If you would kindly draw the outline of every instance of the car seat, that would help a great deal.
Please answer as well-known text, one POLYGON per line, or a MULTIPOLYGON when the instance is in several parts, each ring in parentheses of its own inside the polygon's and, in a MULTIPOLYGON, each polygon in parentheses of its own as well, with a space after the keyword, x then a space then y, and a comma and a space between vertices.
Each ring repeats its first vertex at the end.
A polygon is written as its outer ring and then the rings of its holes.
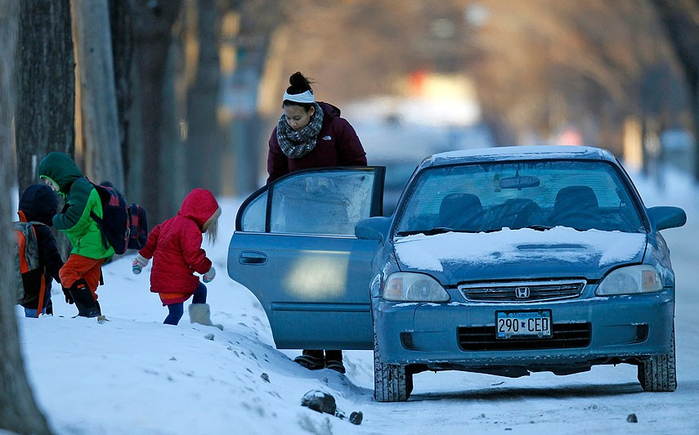
POLYGON ((439 223, 437 226, 445 227, 460 231, 479 231, 483 216, 483 208, 480 200, 478 196, 474 194, 464 193, 453 193, 445 196, 440 204, 439 217, 439 223))
POLYGON ((513 198, 508 200, 498 208, 498 216, 493 217, 493 221, 497 222, 497 228, 507 227, 513 229, 525 228, 536 223, 536 219, 539 215, 541 210, 538 204, 532 200, 527 198, 513 198))
POLYGON ((594 227, 594 223, 599 220, 599 207, 597 198, 592 188, 585 186, 568 186, 561 189, 557 192, 552 212, 549 219, 550 226, 566 226, 581 230, 585 230, 594 227))

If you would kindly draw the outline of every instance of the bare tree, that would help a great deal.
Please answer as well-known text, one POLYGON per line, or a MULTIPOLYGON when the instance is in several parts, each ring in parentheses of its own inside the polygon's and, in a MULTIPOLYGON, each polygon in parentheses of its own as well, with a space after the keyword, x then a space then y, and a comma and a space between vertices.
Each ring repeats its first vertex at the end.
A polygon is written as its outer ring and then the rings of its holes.
POLYGON ((186 95, 186 109, 187 135, 185 142, 187 168, 187 188, 199 187, 208 189, 218 194, 221 186, 219 157, 222 152, 222 136, 217 119, 217 115, 220 78, 219 51, 217 24, 219 13, 216 0, 187 1, 187 14, 185 36, 185 77, 188 87, 186 95))
POLYGON ((170 205, 167 201, 166 192, 168 188, 168 181, 164 175, 165 169, 161 158, 167 145, 162 139, 164 122, 164 117, 167 111, 163 104, 166 76, 172 39, 172 27, 179 14, 181 0, 156 1, 131 0, 131 8, 133 12, 134 54, 139 81, 140 121, 143 141, 141 185, 141 202, 148 209, 149 221, 158 224, 171 214, 170 205))
POLYGON ((114 72, 114 77, 118 117, 119 140, 124 170, 124 176, 127 180, 130 174, 129 157, 129 141, 130 137, 132 97, 131 80, 131 71, 133 56, 133 48, 131 20, 131 9, 129 1, 115 0, 109 0, 111 38, 114 72))
MULTIPOLYGON (((320 98, 342 105, 349 100, 360 100, 370 95, 403 93, 402 80, 413 72, 462 75, 473 79, 484 114, 500 131, 503 141, 513 144, 554 139, 561 128, 571 125, 582 131, 584 143, 621 151, 621 127, 626 116, 640 117, 650 102, 643 96, 642 82, 650 69, 663 65, 666 76, 661 79, 673 86, 673 92, 662 92, 658 110, 675 118, 687 108, 681 98, 673 98, 674 90, 682 87, 675 61, 650 0, 634 0, 567 2, 548 0, 529 0, 522 2, 505 2, 501 0, 447 0, 428 2, 421 0, 328 2, 320 9, 314 0, 282 2, 286 28, 293 37, 293 46, 277 51, 269 62, 281 63, 286 77, 298 69, 317 79, 316 91, 320 98), (327 28, 316 23, 332 22, 335 27, 354 29, 340 38, 327 38, 327 28)), ((274 84, 276 96, 282 93, 286 80, 274 84)), ((670 0, 670 4, 697 0, 670 0)), ((246 5, 264 2, 240 2, 246 5)), ((262 13, 251 18, 266 17, 262 13)))
MULTIPOLYGON (((38 408, 27 380, 20 348, 16 321, 14 291, 9 291, 9 286, 3 286, 0 290, 0 392, 0 429, 22 434, 51 434, 48 423, 38 408)), ((0 160, 2 167, 0 174, 0 192, 5 192, 6 200, 0 201, 0 252, 7 252, 11 250, 11 202, 7 196, 15 182, 15 174, 12 155, 12 114, 15 94, 12 81, 17 36, 18 4, 12 0, 0 0, 0 42, 0 56, 3 60, 0 64, 0 160)), ((8 283, 12 265, 9 255, 1 255, 0 260, 0 281, 8 283)))
POLYGON ((78 133, 84 143, 83 155, 85 172, 97 182, 107 180, 123 191, 124 187, 124 178, 121 147, 118 124, 118 119, 109 13, 107 0, 73 0, 74 36, 78 61, 81 129, 78 133))
MULTIPOLYGON (((221 2, 225 11, 234 12, 239 17, 237 32, 225 36, 222 42, 224 47, 234 52, 236 57, 235 70, 228 78, 229 93, 237 102, 232 109, 232 121, 229 131, 231 148, 223 154, 234 160, 236 164, 228 166, 235 175, 235 185, 238 194, 246 194, 258 188, 260 183, 259 172, 263 148, 258 145, 265 143, 271 131, 265 123, 261 111, 261 103, 260 90, 269 84, 264 81, 263 75, 275 76, 266 72, 267 60, 276 55, 271 50, 271 37, 285 18, 284 7, 294 9, 301 2, 281 2, 273 0, 264 0, 252 2, 240 2, 228 0, 221 2)), ((280 104, 278 97, 279 93, 274 94, 274 107, 278 108, 280 104)), ((283 33, 279 31, 277 41, 284 39, 283 33)), ((284 45, 290 41, 286 40, 280 45, 284 45)), ((278 77, 268 77, 273 81, 278 77)), ((270 89, 264 90, 268 92, 274 92, 270 89)))
POLYGON ((699 53, 696 49, 699 45, 699 0, 652 0, 664 23, 673 45, 675 51, 682 65, 691 93, 692 127, 694 134, 695 148, 694 176, 699 181, 699 59, 699 53))
POLYGON ((63 151, 72 155, 74 151, 74 102, 75 86, 73 45, 71 33, 70 0, 24 0, 20 2, 20 24, 19 28, 17 77, 18 93, 16 120, 16 147, 19 187, 21 191, 28 185, 38 181, 37 167, 40 160, 50 151, 63 151))

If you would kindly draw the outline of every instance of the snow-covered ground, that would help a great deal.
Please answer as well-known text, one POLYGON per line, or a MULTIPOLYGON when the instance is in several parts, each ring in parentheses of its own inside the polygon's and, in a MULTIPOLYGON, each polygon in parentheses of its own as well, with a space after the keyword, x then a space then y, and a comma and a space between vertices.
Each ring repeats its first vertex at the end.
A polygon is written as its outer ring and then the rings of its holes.
POLYGON ((208 286, 213 322, 224 324, 224 330, 189 323, 186 314, 178 327, 162 325, 166 313, 157 296, 148 292, 149 267, 139 276, 131 274, 131 254, 104 267, 105 285, 99 289, 101 306, 109 321, 100 325, 94 319, 74 318, 75 308, 64 303, 60 289, 54 285, 55 316, 29 320, 18 314, 22 345, 30 381, 40 405, 57 434, 115 435, 134 434, 428 434, 638 434, 699 434, 699 368, 699 292, 694 283, 699 282, 699 253, 695 246, 699 233, 697 197, 699 190, 684 176, 669 173, 665 190, 659 191, 652 182, 636 178, 647 205, 681 205, 689 213, 686 227, 665 231, 677 276, 677 341, 678 391, 671 393, 644 393, 636 379, 636 368, 628 365, 596 367, 589 372, 561 377, 544 372, 517 379, 458 372, 424 373, 415 376, 415 389, 408 403, 378 403, 372 400, 372 354, 368 351, 346 351, 346 376, 327 370, 310 372, 291 361, 298 352, 275 350, 264 311, 248 290, 226 277, 226 253, 239 200, 225 200, 218 244, 206 247, 219 274, 208 286), (364 418, 361 425, 300 406, 301 398, 309 390, 322 390, 335 396, 339 409, 348 415, 353 411, 362 411, 364 418), (637 423, 626 421, 630 414, 635 414, 637 423))

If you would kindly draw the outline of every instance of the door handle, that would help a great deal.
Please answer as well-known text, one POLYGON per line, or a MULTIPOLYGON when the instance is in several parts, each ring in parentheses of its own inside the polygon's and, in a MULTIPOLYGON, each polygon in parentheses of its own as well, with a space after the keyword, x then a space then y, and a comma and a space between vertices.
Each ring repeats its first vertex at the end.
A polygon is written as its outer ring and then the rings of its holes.
POLYGON ((266 254, 259 252, 249 251, 245 251, 240 253, 239 260, 240 264, 244 264, 259 265, 265 264, 267 262, 267 258, 266 254))

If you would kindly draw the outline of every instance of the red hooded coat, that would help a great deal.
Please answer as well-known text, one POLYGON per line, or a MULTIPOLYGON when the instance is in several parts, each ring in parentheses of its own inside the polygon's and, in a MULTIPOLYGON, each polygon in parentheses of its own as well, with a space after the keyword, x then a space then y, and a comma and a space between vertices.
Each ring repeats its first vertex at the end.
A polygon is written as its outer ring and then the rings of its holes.
POLYGON ((142 256, 148 259, 153 258, 151 277, 151 292, 159 293, 164 306, 186 301, 194 292, 199 284, 199 278, 194 272, 201 274, 208 272, 212 265, 211 260, 207 258, 206 253, 201 247, 204 224, 219 210, 219 205, 211 192, 204 189, 193 189, 184 200, 178 214, 153 228, 149 235, 145 247, 138 252, 142 256))

